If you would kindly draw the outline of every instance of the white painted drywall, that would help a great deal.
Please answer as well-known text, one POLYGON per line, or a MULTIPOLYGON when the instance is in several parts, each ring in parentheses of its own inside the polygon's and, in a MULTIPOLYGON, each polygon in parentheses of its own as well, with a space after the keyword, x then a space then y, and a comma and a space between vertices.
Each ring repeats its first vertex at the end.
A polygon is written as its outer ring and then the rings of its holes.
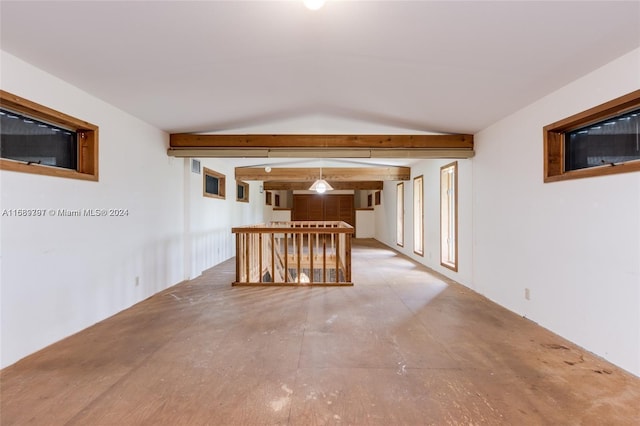
POLYGON ((440 167, 451 163, 454 160, 423 160, 411 166, 411 180, 404 182, 404 200, 405 220, 404 247, 396 245, 396 195, 398 182, 385 182, 382 194, 382 204, 375 207, 376 239, 442 274, 466 285, 472 288, 472 267, 473 263, 472 242, 472 229, 473 221, 471 205, 472 201, 472 159, 457 160, 458 164, 458 272, 453 271, 440 265, 440 167), (416 255, 413 250, 413 177, 424 176, 424 256, 416 255))
POLYGON ((640 376, 640 172, 543 184, 543 160, 542 127, 640 88, 640 50, 635 50, 519 111, 475 135, 476 155, 474 159, 473 201, 474 221, 474 260, 473 285, 478 292, 620 366, 640 376), (530 290, 530 300, 525 300, 525 287, 530 290))
POLYGON ((355 238, 375 238, 375 212, 372 208, 371 210, 356 210, 355 214, 356 218, 356 231, 355 238))
POLYGON ((236 202, 234 164, 224 160, 204 159, 201 165, 226 174, 226 200, 218 200, 202 196, 202 175, 192 173, 189 160, 167 157, 168 135, 35 67, 2 51, 2 89, 95 124, 99 126, 99 183, 4 171, 0 171, 1 209, 74 209, 119 208, 128 210, 128 217, 62 217, 49 215, 42 217, 0 217, 0 263, 1 367, 7 366, 27 355, 110 316, 180 281, 198 276, 205 270, 235 255, 235 240, 231 232, 231 227, 264 222, 264 194, 259 194, 259 182, 249 182, 250 203, 236 202))
POLYGON ((1 209, 33 208, 50 210, 67 209, 128 209, 128 217, 60 217, 48 214, 44 217, 0 217, 1 243, 1 366, 6 366, 39 349, 95 323, 183 279, 183 209, 182 205, 183 161, 166 157, 169 135, 2 51, 1 56, 2 89, 95 124, 99 126, 99 183, 5 171, 0 171, 1 209))
POLYGON ((273 210, 272 213, 271 221, 277 222, 280 221, 291 221, 291 212, 290 208, 285 210, 273 210))
POLYGON ((203 169, 208 168, 226 176, 225 199, 220 199, 203 196, 203 175, 190 172, 188 176, 188 190, 185 195, 185 204, 189 212, 189 224, 186 238, 189 242, 187 249, 191 261, 189 269, 191 278, 197 277, 204 271, 230 258, 235 256, 235 237, 231 231, 231 227, 260 223, 264 222, 265 213, 264 204, 264 193, 258 192, 261 182, 249 181, 249 203, 236 201, 236 190, 235 169, 232 162, 225 159, 204 158, 200 160, 203 169))

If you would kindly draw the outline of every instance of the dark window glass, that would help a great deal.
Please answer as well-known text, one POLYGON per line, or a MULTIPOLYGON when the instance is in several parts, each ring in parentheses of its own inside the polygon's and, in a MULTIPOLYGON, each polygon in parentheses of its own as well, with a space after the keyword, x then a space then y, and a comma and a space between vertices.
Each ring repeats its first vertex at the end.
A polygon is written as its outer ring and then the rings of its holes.
POLYGON ((4 109, 0 109, 0 127, 1 131, 0 156, 7 159, 77 170, 77 136, 75 132, 59 127, 4 109))
POLYGON ((237 199, 239 200, 243 200, 244 198, 244 186, 242 185, 237 185, 237 199))
POLYGON ((565 170, 567 171, 612 164, 617 164, 640 159, 640 108, 630 112, 566 133, 565 138, 565 170))
POLYGON ((206 193, 212 194, 215 195, 219 195, 219 179, 215 177, 208 175, 206 175, 206 184, 205 189, 206 193))

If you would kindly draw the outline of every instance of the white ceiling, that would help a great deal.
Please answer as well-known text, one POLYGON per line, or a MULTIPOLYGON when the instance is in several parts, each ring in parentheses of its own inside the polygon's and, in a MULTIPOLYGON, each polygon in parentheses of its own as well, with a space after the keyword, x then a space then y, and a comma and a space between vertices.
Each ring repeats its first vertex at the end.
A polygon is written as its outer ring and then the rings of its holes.
POLYGON ((579 77, 640 46, 640 1, 615 2, 607 1, 498 1, 329 1, 319 12, 308 11, 300 1, 223 1, 34 2, 1 1, 1 48, 168 132, 232 131, 314 116, 352 120, 411 131, 474 133, 579 77))

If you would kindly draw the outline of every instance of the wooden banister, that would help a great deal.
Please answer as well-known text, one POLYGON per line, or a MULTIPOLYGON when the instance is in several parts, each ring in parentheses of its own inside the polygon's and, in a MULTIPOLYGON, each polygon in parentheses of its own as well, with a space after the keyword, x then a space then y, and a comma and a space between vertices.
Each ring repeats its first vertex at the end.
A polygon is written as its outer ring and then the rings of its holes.
POLYGON ((236 235, 236 279, 233 285, 285 285, 289 286, 312 285, 354 285, 351 281, 351 239, 354 233, 354 228, 344 222, 334 221, 291 221, 289 222, 273 222, 232 228, 232 232, 236 235))

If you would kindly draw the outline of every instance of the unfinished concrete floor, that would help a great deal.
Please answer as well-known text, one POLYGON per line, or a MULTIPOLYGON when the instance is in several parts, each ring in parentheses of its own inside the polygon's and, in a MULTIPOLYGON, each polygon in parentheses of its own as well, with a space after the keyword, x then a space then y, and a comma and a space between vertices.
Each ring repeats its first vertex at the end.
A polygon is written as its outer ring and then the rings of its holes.
POLYGON ((522 425, 628 425, 640 423, 640 380, 561 338, 408 260, 372 240, 356 240, 353 251, 355 287, 338 288, 230 287, 234 277, 234 261, 228 261, 206 272, 202 277, 174 287, 88 329, 27 358, 2 371, 1 425, 324 425, 444 425, 499 424, 522 425))

